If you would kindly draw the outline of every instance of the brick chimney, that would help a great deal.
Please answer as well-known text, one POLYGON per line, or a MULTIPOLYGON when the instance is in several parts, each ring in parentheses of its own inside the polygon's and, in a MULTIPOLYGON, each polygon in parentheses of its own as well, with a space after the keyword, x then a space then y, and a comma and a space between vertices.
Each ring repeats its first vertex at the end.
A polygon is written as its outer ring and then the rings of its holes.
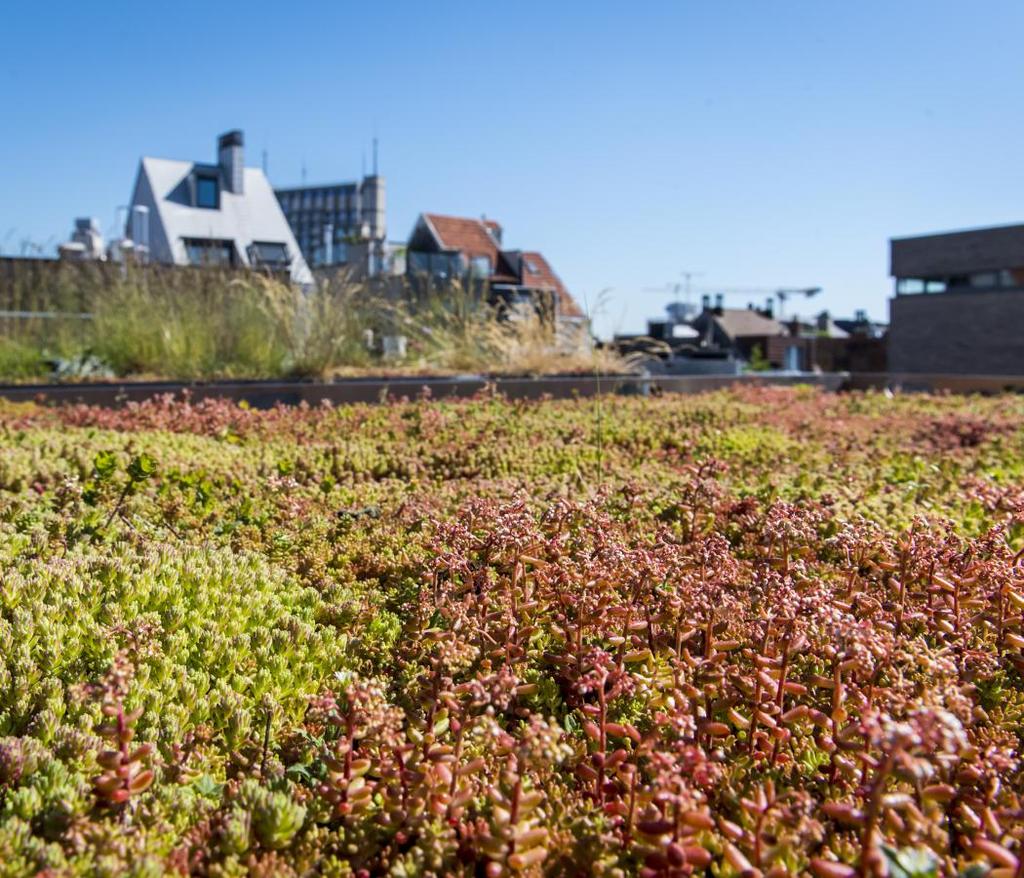
POLYGON ((244 141, 242 131, 236 129, 221 135, 218 139, 218 163, 223 173, 226 190, 236 194, 244 194, 244 141))

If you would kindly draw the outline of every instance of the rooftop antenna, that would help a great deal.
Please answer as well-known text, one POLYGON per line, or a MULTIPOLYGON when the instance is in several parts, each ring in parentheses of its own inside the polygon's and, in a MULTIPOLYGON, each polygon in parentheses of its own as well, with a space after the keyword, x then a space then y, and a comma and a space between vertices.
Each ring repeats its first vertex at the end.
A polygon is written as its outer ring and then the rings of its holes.
POLYGON ((307 177, 307 168, 305 160, 303 158, 301 168, 301 180, 303 185, 307 184, 306 183, 307 177))
POLYGON ((378 174, 378 138, 374 135, 372 142, 372 163, 373 175, 375 178, 378 174))
MULTIPOLYGON (((684 278, 685 286, 685 298, 687 306, 691 304, 691 284, 692 278, 703 276, 703 272, 696 272, 689 270, 684 270, 679 273, 684 278)), ((676 285, 677 297, 676 301, 678 302, 678 285, 676 285)))
POLYGON ((687 271, 683 271, 679 273, 684 279, 684 283, 675 282, 671 282, 660 287, 650 288, 643 288, 648 292, 670 293, 673 298, 672 306, 678 311, 682 302, 680 296, 681 292, 685 294, 685 302, 688 309, 692 305, 691 299, 692 291, 691 284, 692 278, 702 276, 703 272, 687 271))
POLYGON ((267 176, 268 168, 268 152, 265 147, 262 151, 262 167, 264 176, 267 176))
POLYGON ((780 323, 783 319, 783 315, 786 299, 791 296, 803 296, 809 298, 818 294, 823 291, 821 287, 809 287, 805 288, 785 289, 776 289, 775 294, 779 302, 779 317, 780 323))

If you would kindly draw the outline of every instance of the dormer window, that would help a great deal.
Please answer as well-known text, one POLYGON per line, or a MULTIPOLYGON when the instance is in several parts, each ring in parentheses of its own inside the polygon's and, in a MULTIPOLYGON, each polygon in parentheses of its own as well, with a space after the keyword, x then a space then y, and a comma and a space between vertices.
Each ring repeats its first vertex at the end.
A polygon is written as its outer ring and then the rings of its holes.
POLYGON ((215 175, 196 174, 196 206, 200 208, 215 209, 219 209, 219 186, 218 179, 215 175))
POLYGON ((254 242, 249 248, 249 255, 250 261, 254 266, 263 267, 274 270, 284 270, 289 267, 290 261, 286 244, 274 242, 254 242))
POLYGON ((228 240, 199 238, 184 238, 183 241, 189 264, 200 267, 232 267, 236 265, 235 249, 233 242, 228 240))

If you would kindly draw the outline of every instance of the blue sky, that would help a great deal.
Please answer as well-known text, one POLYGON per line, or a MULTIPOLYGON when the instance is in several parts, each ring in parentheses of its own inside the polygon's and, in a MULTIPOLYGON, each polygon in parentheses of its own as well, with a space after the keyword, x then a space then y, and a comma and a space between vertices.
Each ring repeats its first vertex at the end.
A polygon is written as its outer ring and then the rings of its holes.
POLYGON ((258 165, 266 148, 274 184, 298 184, 304 161, 310 182, 355 179, 376 132, 388 193, 389 237, 404 240, 419 211, 491 216, 503 222, 509 246, 542 250, 578 297, 603 302, 596 322, 601 332, 638 330, 668 299, 643 290, 679 280, 682 269, 700 272, 695 287, 823 286, 824 294, 802 308, 846 314, 861 306, 878 318, 886 314, 888 236, 1024 221, 1024 124, 1018 107, 1024 76, 1024 4, 1017 0, 942 0, 619 3, 390 3, 22 3, 6 11, 0 37, 0 251, 18 252, 24 239, 52 247, 69 234, 73 216, 96 215, 106 230, 127 198, 140 155, 212 159, 216 134, 237 126, 245 131, 248 164, 258 165))

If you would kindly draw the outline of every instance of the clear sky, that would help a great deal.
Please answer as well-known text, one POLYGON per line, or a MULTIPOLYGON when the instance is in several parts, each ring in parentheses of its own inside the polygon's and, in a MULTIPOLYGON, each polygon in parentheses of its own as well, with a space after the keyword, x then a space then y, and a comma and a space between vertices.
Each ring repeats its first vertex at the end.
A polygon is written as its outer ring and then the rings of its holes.
POLYGON ((387 177, 389 238, 405 239, 419 211, 493 217, 503 222, 508 246, 542 250, 575 294, 594 305, 605 288, 598 330, 638 330, 668 299, 645 289, 681 280, 680 271, 702 272, 694 287, 823 286, 825 293, 799 310, 827 308, 838 316, 863 306, 880 319, 888 313, 887 238, 896 235, 1024 221, 1024 122, 1019 105, 1024 76, 1024 4, 1019 0, 773 0, 684 2, 250 3, 17 3, 6 8, 0 28, 0 251, 20 252, 24 240, 52 248, 69 235, 73 216, 95 215, 111 231, 117 206, 127 201, 140 155, 213 160, 216 134, 236 126, 246 133, 247 164, 258 165, 267 149, 272 183, 299 184, 304 162, 310 183, 358 178, 375 132, 380 140, 380 170, 387 177))

